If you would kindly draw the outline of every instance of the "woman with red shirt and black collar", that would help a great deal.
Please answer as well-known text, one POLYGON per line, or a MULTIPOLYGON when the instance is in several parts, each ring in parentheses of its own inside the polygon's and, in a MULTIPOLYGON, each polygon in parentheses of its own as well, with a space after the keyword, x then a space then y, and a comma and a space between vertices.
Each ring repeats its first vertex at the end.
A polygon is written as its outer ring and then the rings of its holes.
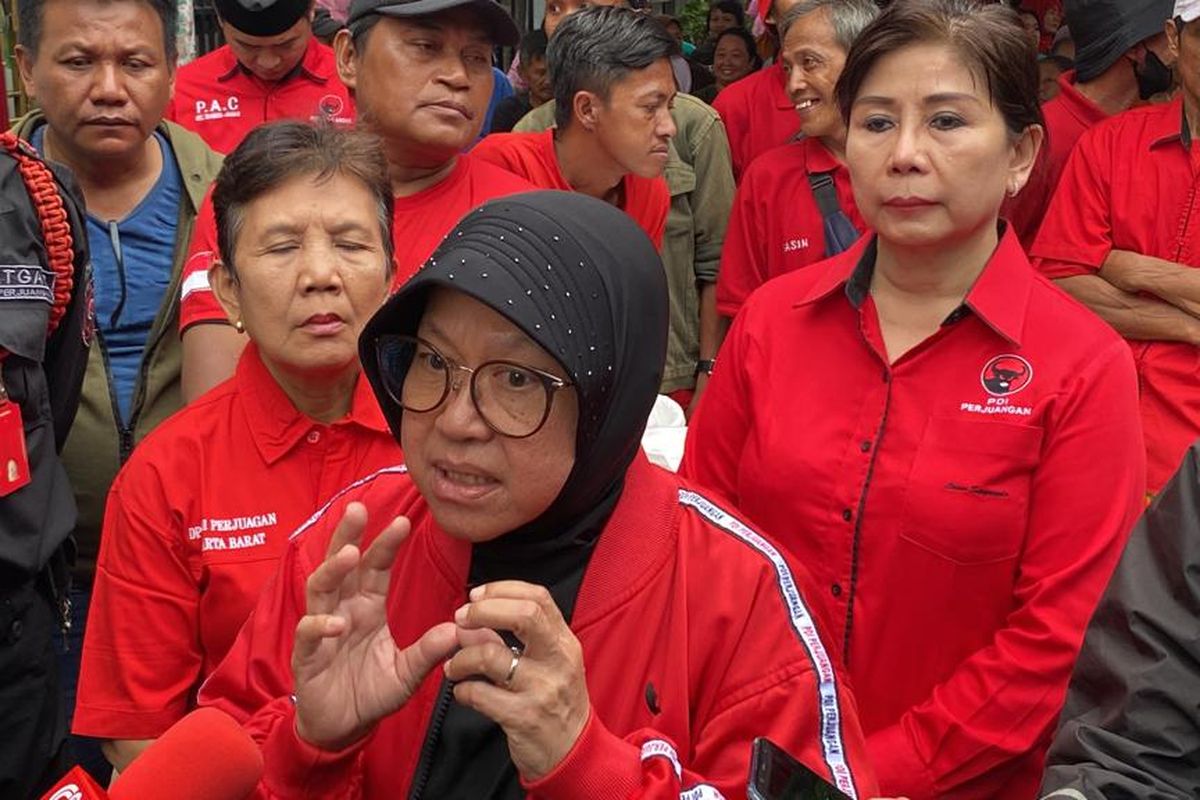
POLYGON ((851 50, 837 92, 848 123, 847 159, 859 209, 875 232, 841 256, 770 282, 750 297, 735 322, 691 429, 682 472, 723 494, 784 545, 815 576, 860 705, 869 753, 884 792, 914 798, 1033 798, 1044 754, 1086 624, 1140 508, 1144 470, 1133 367, 1128 349, 1102 322, 1031 270, 1014 234, 997 220, 1001 201, 1026 182, 1042 138, 1034 55, 1011 10, 962 0, 900 1, 867 28, 851 50))
POLYGON ((392 197, 386 166, 375 139, 289 121, 256 129, 226 161, 214 190, 223 259, 210 270, 214 287, 235 327, 250 339, 233 377, 168 420, 139 446, 114 483, 108 500, 73 727, 79 734, 107 739, 106 755, 119 769, 194 706, 198 686, 226 654, 266 580, 273 574, 289 534, 347 483, 403 460, 367 383, 359 378, 357 333, 385 298, 390 277, 392 197))

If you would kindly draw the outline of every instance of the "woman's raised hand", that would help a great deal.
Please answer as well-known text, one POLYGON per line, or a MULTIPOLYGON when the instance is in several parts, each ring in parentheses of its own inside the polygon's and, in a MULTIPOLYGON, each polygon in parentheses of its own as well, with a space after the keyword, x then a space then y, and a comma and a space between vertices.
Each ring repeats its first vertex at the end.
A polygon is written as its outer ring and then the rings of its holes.
POLYGON ((455 699, 494 720, 505 731, 512 760, 525 780, 534 781, 551 772, 572 749, 587 721, 591 709, 585 681, 581 646, 567 625, 546 588, 518 581, 502 581, 473 588, 468 601, 455 615, 462 649, 445 665, 447 678, 458 682, 454 689, 455 699), (524 645, 524 650, 511 650, 494 631, 511 631, 524 645))
POLYGON ((367 511, 361 503, 350 503, 334 533, 324 562, 309 577, 306 586, 307 612, 297 626, 292 657, 296 707, 296 730, 301 739, 325 750, 339 750, 367 735, 379 720, 404 705, 433 666, 448 658, 458 646, 455 624, 447 622, 434 626, 408 647, 399 650, 393 639, 386 619, 386 601, 391 568, 401 544, 410 531, 409 521, 402 517, 393 520, 364 553, 358 547, 367 522, 367 511))

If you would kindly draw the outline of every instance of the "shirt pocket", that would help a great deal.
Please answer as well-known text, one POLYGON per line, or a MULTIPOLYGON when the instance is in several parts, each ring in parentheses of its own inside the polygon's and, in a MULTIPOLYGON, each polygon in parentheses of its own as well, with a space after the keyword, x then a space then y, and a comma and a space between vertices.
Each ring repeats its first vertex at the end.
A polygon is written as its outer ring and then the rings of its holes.
POLYGON ((970 565, 1008 561, 1018 556, 1024 539, 1033 471, 1039 461, 1043 428, 1000 421, 931 417, 918 447, 906 489, 901 516, 900 537, 955 564, 970 565))

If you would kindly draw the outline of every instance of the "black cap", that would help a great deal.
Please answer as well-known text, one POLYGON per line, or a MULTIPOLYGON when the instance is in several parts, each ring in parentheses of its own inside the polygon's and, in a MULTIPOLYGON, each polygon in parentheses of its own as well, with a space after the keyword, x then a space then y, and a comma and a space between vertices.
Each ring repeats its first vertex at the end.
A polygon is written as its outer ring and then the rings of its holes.
POLYGON ((313 0, 215 0, 215 7, 220 17, 238 31, 251 36, 276 36, 287 31, 309 12, 313 4, 313 0))
POLYGON ((1105 72, 1133 47, 1161 32, 1172 13, 1173 0, 1066 0, 1064 11, 1076 48, 1076 81, 1087 83, 1105 72))
POLYGON ((454 8, 464 7, 474 9, 484 22, 494 44, 516 47, 520 39, 520 32, 506 9, 494 0, 353 0, 348 16, 347 25, 351 31, 357 34, 364 20, 374 15, 400 18, 425 16, 454 8))

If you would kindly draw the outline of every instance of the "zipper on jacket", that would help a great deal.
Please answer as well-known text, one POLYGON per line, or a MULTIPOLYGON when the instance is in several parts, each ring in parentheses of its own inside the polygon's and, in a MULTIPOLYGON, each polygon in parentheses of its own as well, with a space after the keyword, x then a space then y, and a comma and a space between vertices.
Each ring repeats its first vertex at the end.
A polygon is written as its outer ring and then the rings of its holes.
POLYGON ((433 760, 441 730, 453 698, 453 684, 443 677, 440 687, 428 731, 422 747, 413 783, 409 795, 409 800, 420 800, 432 772, 433 760))
POLYGON ((130 455, 133 445, 133 432, 132 424, 126 425, 121 417, 115 387, 113 383, 109 354, 102 334, 98 328, 95 332, 95 341, 99 346, 105 373, 105 380, 108 391, 111 412, 118 435, 118 448, 119 464, 123 465, 130 455))

